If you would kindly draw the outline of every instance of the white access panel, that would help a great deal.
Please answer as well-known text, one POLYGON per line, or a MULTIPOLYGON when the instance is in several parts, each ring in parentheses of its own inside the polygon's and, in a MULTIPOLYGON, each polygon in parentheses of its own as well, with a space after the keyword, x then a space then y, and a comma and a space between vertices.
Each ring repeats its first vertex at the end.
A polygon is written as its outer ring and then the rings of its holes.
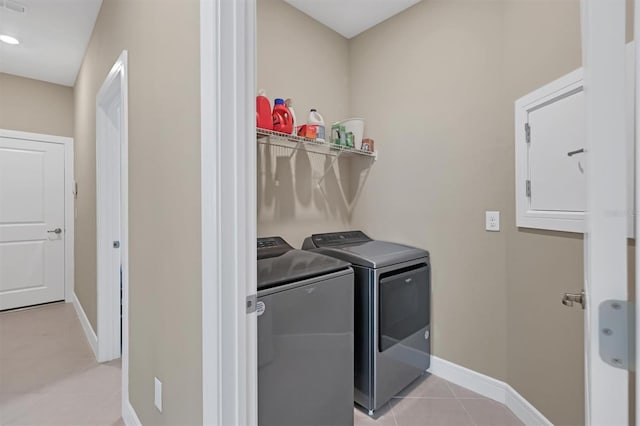
MULTIPOLYGON (((581 68, 531 92, 515 102, 516 204, 516 226, 521 227, 583 233, 585 229, 587 159, 589 154, 585 144, 586 117, 583 72, 581 68)), ((626 47, 626 76, 627 90, 626 107, 627 175, 627 201, 629 208, 627 237, 634 238, 634 194, 633 183, 635 176, 634 158, 635 148, 634 45, 630 42, 626 47)))
POLYGON ((584 166, 585 160, 584 146, 585 138, 584 113, 584 91, 580 89, 555 99, 549 103, 529 112, 528 121, 531 128, 529 150, 530 210, 545 211, 584 212, 586 205, 586 191, 584 166))

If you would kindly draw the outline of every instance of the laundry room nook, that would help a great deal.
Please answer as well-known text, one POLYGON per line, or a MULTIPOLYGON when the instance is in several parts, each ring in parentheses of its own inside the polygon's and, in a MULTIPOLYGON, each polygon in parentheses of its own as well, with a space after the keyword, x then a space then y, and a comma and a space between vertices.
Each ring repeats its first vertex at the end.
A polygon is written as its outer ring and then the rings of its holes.
MULTIPOLYGON (((261 303, 261 284, 286 270, 294 271, 314 263, 306 250, 348 262, 355 273, 355 294, 326 296, 327 310, 340 317, 339 300, 355 298, 354 329, 343 323, 342 333, 355 333, 354 424, 414 425, 419 424, 585 424, 583 315, 570 300, 582 301, 579 291, 583 286, 583 225, 570 218, 582 219, 587 205, 574 206, 561 201, 544 208, 570 225, 557 227, 531 208, 542 200, 570 200, 586 191, 583 156, 584 133, 573 133, 543 155, 544 141, 585 125, 583 99, 559 115, 549 95, 561 100, 578 92, 563 82, 582 71, 580 2, 397 1, 395 11, 355 11, 331 1, 320 6, 304 0, 257 0, 257 168, 259 424, 279 423, 260 414, 279 405, 274 393, 287 391, 271 383, 275 343, 264 341, 294 332, 276 329, 273 316, 265 320, 270 305, 261 303), (524 151, 530 118, 520 112, 526 103, 532 111, 545 111, 557 128, 535 124, 536 150, 524 151), (276 103, 287 107, 293 121, 283 132, 284 118, 260 124, 266 98, 276 118, 276 103), (341 123, 354 121, 364 123, 353 144, 345 143, 341 123), (530 180, 521 164, 537 159, 533 199, 530 180), (569 162, 571 169, 552 178, 548 174, 569 162), (577 153, 554 153, 575 142, 577 153), (283 263, 273 254, 275 249, 291 257, 283 263), (534 219, 521 221, 522 208, 534 219), (322 139, 317 134, 317 126, 324 127, 322 139), (536 105, 527 104, 532 97, 540 100, 536 105), (375 22, 377 12, 388 14, 375 22)), ((321 424, 349 424, 349 413, 328 419, 312 410, 324 410, 321 397, 316 405, 292 404, 298 408, 280 413, 279 421, 289 424, 287 412, 300 422, 305 412, 321 424)), ((301 380, 318 381, 320 387, 341 388, 325 374, 326 364, 301 380)), ((286 321, 306 321, 311 312, 289 306, 286 321)), ((629 167, 633 176, 633 129, 629 141, 629 167)), ((631 12, 627 13, 627 42, 632 40, 631 12)), ((296 364, 289 362, 280 374, 295 372, 296 364)), ((291 325, 300 333, 313 333, 314 326, 307 330, 291 325)), ((289 300, 292 305, 304 304, 302 298, 289 300)), ((347 366, 334 364, 334 371, 344 371, 347 366)), ((629 240, 629 255, 633 258, 633 240, 629 240)))
POLYGON ((640 279, 635 237, 640 225, 640 149, 640 0, 0 0, 0 425, 183 426, 618 426, 639 425, 640 382, 634 373, 640 363, 640 279))

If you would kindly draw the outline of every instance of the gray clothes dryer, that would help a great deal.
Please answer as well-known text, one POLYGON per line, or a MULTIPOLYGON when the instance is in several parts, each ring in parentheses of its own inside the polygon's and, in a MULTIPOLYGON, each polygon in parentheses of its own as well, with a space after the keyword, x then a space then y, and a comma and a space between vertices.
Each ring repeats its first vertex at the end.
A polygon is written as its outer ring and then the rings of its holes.
POLYGON ((370 415, 426 371, 430 365, 430 320, 431 278, 429 253, 424 250, 394 243, 372 240, 359 230, 315 235, 305 239, 303 249, 328 255, 351 263, 355 273, 355 402, 367 409, 370 415))
POLYGON ((257 309, 258 338, 258 425, 263 426, 353 426, 354 358, 354 272, 347 262, 319 254, 293 249, 281 237, 258 238, 257 261, 258 295, 257 309))

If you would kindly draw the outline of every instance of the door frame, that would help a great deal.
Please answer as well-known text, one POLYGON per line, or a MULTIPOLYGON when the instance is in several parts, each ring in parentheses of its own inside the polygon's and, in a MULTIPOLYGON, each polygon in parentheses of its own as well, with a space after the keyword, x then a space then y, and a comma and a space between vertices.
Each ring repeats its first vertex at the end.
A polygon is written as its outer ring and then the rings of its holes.
POLYGON ((624 425, 629 423, 628 373, 623 361, 628 359, 628 352, 615 342, 615 336, 620 335, 626 340, 626 327, 610 319, 621 316, 621 307, 627 302, 627 224, 629 211, 626 187, 627 183, 627 152, 625 120, 626 90, 625 0, 582 0, 582 31, 587 133, 587 224, 585 236, 585 285, 586 299, 585 322, 585 419, 587 425, 615 424, 624 425), (614 361, 622 367, 613 366, 614 361))
POLYGON ((200 0, 201 112, 201 202, 202 250, 202 321, 203 425, 238 424, 252 426, 257 424, 257 317, 255 312, 256 278, 256 237, 257 233, 255 99, 256 74, 255 69, 256 0, 231 1, 225 0, 200 0))
POLYGON ((41 142, 47 143, 60 144, 64 146, 64 206, 65 210, 64 214, 65 220, 65 263, 64 267, 65 283, 64 295, 66 303, 73 303, 75 297, 74 292, 74 258, 75 192, 74 169, 74 138, 20 131, 0 129, 0 137, 41 142))
POLYGON ((121 99, 120 172, 120 246, 122 285, 122 318, 120 318, 120 291, 109 287, 109 279, 104 268, 98 267, 97 286, 97 328, 98 346, 97 357, 99 362, 122 357, 122 408, 123 416, 129 413, 128 377, 129 361, 128 352, 129 320, 129 263, 128 252, 129 248, 128 229, 128 52, 124 49, 114 64, 96 96, 96 174, 97 263, 108 262, 107 250, 102 251, 98 248, 113 244, 107 239, 108 232, 100 232, 101 229, 109 232, 108 223, 103 223, 100 216, 115 213, 100 201, 106 192, 113 190, 112 185, 115 170, 107 167, 105 163, 107 156, 100 155, 106 150, 103 145, 106 141, 101 135, 99 114, 104 114, 101 104, 109 98, 114 91, 119 92, 121 99), (122 335, 120 335, 120 321, 122 321, 122 335), (120 338, 122 343, 120 354, 120 338))

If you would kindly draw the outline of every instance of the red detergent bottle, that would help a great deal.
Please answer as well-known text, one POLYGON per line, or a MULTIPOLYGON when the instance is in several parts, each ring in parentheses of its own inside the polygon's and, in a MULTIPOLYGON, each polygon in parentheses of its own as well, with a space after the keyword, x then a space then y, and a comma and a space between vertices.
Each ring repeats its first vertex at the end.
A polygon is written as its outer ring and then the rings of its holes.
POLYGON ((273 130, 273 120, 271 106, 269 99, 267 98, 264 90, 260 90, 258 95, 256 99, 256 110, 257 128, 269 130, 273 130))
POLYGON ((283 99, 277 98, 275 100, 273 112, 273 130, 277 132, 283 132, 281 133, 291 134, 293 130, 293 120, 292 116, 283 99))

